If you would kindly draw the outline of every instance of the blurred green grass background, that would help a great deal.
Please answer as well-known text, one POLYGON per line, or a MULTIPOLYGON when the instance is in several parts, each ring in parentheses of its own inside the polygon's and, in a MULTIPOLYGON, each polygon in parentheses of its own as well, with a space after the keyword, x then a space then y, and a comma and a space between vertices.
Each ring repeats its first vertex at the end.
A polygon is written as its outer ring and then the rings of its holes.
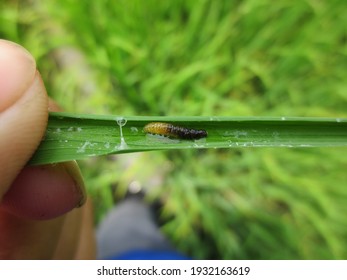
MULTIPOLYGON (((29 1, 4 0, 0 4, 0 37, 20 43, 35 56, 49 94, 69 112, 126 115, 306 116, 332 117, 347 117, 347 4, 344 0, 222 1, 162 1, 156 0, 75 1, 71 0, 29 1)), ((94 159, 80 163, 90 193, 94 198, 97 223, 114 202, 114 197, 120 200, 129 186, 140 186, 146 190, 148 201, 160 201, 164 204, 161 210, 162 229, 178 249, 194 258, 203 259, 347 259, 347 195, 346 148, 313 148, 309 149, 267 148, 237 148, 226 150, 155 152, 94 159)))

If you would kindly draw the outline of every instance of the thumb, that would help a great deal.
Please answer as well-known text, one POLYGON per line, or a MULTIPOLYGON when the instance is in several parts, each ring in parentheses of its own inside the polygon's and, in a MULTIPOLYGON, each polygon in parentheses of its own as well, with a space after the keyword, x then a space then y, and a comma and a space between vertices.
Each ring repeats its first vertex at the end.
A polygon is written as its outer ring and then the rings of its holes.
POLYGON ((42 139, 47 122, 48 116, 47 108, 48 106, 48 98, 43 83, 39 74, 36 70, 36 64, 34 58, 24 49, 20 46, 4 40, 0 40, 0 141, 0 200, 20 171, 33 154, 42 139))

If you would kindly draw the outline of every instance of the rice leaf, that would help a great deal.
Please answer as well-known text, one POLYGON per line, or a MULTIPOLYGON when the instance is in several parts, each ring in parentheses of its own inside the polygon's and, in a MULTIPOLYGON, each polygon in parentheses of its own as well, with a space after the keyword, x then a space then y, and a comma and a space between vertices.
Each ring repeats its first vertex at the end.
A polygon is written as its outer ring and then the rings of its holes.
POLYGON ((337 118, 257 117, 177 117, 133 116, 129 117, 93 115, 81 115, 66 113, 50 113, 48 124, 45 136, 29 163, 31 165, 54 163, 72 160, 82 160, 90 157, 104 155, 157 150, 180 149, 220 148, 251 147, 316 147, 347 146, 347 119, 337 118), (176 126, 194 129, 203 129, 207 131, 208 137, 197 140, 189 140, 175 139, 158 135, 147 134, 143 131, 143 127, 150 122, 161 122, 170 123, 176 126))

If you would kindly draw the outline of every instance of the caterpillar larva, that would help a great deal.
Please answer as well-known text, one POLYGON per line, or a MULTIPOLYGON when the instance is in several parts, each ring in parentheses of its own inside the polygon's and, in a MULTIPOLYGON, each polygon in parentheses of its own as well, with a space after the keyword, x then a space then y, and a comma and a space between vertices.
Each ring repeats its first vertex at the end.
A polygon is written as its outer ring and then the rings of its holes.
POLYGON ((193 140, 207 137, 207 133, 205 130, 201 130, 182 127, 173 125, 174 124, 159 122, 154 122, 147 124, 143 129, 145 133, 156 134, 166 136, 170 138, 182 139, 187 140, 193 140))

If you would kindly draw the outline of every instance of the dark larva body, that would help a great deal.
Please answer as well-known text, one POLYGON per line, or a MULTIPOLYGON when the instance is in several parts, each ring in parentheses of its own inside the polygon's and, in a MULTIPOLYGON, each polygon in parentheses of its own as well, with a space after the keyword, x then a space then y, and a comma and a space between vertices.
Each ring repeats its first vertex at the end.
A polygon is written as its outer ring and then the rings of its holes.
POLYGON ((172 125, 174 124, 167 123, 157 122, 153 122, 148 124, 144 127, 144 133, 156 134, 178 139, 191 140, 200 139, 206 137, 207 137, 207 132, 204 130, 199 130, 188 128, 172 125))

